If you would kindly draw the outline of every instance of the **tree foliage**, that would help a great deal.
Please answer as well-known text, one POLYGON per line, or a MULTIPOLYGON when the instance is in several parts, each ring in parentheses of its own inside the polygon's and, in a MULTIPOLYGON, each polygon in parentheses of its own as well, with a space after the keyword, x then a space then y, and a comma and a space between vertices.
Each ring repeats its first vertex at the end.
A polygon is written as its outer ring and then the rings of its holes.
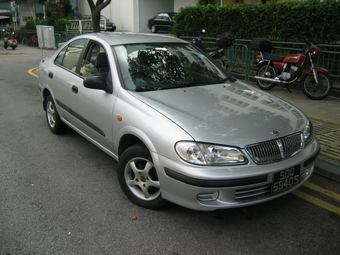
POLYGON ((216 0, 197 0, 197 5, 210 5, 208 4, 213 5, 218 5, 218 1, 216 0))
POLYGON ((72 8, 72 4, 71 6, 70 0, 60 0, 56 1, 50 1, 45 4, 46 8, 46 9, 45 13, 47 18, 57 19, 66 18, 72 18, 74 14, 74 10, 72 8))
POLYGON ((214 37, 218 34, 225 32, 229 32, 238 38, 247 39, 251 39, 257 37, 264 37, 272 40, 289 41, 302 41, 305 39, 310 40, 316 43, 330 43, 340 41, 340 19, 339 15, 340 11, 340 2, 335 0, 326 0, 322 2, 315 0, 303 1, 269 2, 265 4, 245 4, 222 7, 215 5, 200 5, 181 8, 179 12, 175 15, 176 22, 171 33, 181 36, 196 36, 201 34, 202 29, 206 30, 205 36, 214 37))
POLYGON ((108 6, 111 2, 111 0, 97 0, 96 4, 94 4, 93 0, 87 0, 88 3, 91 10, 92 18, 92 31, 95 32, 100 32, 100 22, 101 10, 108 6))
MULTIPOLYGON (((57 31, 65 31, 66 27, 66 25, 70 25, 69 19, 73 17, 74 13, 74 11, 70 2, 70 0, 57 0, 59 1, 54 0, 54 1, 51 0, 45 3, 46 11, 45 10, 46 18, 44 19, 39 19, 31 20, 27 21, 25 28, 28 30, 36 30, 36 25, 45 25, 54 26, 54 30, 57 31)), ((43 0, 38 0, 41 1, 43 0)))

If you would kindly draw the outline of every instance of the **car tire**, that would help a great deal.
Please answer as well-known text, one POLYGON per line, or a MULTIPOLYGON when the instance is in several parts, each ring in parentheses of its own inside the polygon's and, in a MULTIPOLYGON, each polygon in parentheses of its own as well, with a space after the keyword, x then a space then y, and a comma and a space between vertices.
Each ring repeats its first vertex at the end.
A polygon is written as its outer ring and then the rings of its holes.
POLYGON ((157 33, 158 32, 155 25, 152 25, 151 30, 152 33, 157 33))
POLYGON ((153 163, 151 155, 148 149, 143 144, 139 143, 130 147, 123 152, 119 160, 117 176, 121 187, 126 196, 134 203, 142 207, 150 209, 160 209, 168 202, 162 198, 160 184, 155 167, 153 163))
POLYGON ((61 120, 53 99, 51 95, 48 95, 45 101, 45 108, 46 118, 48 126, 52 133, 57 134, 61 134, 67 131, 68 126, 61 120))

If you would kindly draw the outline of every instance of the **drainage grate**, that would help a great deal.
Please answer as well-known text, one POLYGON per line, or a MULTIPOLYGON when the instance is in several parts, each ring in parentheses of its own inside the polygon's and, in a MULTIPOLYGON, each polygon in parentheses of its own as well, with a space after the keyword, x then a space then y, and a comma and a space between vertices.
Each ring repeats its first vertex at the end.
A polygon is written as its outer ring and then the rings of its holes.
POLYGON ((321 155, 340 161, 340 129, 334 126, 329 125, 313 120, 313 125, 315 134, 318 138, 320 142, 321 148, 321 155))

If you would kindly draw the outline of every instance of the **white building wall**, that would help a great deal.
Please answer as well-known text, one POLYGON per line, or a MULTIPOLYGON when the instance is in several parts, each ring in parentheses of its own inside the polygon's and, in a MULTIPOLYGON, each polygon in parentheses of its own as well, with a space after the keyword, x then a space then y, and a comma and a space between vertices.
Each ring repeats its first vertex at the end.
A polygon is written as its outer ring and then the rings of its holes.
POLYGON ((19 18, 18 16, 19 22, 19 23, 21 26, 25 25, 27 20, 34 19, 36 19, 36 15, 35 4, 34 0, 27 0, 27 2, 23 3, 18 6, 19 18))
POLYGON ((178 12, 181 7, 192 6, 193 6, 197 4, 197 0, 174 0, 174 11, 177 12, 178 12))
MULTIPOLYGON (((111 0, 111 4, 106 8, 109 12, 110 18, 115 23, 117 27, 117 30, 122 31, 134 31, 134 0, 111 0)), ((104 8, 103 11, 105 10, 104 8)))
MULTIPOLYGON (((151 32, 147 27, 147 20, 155 16, 159 12, 165 11, 169 12, 178 11, 182 7, 196 4, 196 0, 111 0, 110 5, 105 8, 100 13, 105 16, 115 23, 117 27, 117 31, 145 32, 151 32)), ((78 0, 78 12, 80 16, 86 14, 91 14, 90 9, 88 4, 86 0, 78 0)))

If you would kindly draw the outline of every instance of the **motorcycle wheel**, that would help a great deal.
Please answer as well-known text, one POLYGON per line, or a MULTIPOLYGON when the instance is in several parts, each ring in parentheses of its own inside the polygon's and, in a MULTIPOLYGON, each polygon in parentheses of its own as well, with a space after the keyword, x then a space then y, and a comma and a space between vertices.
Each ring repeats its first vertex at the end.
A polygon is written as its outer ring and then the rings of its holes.
POLYGON ((318 85, 316 81, 313 74, 306 76, 303 82, 302 90, 305 95, 309 98, 315 100, 320 100, 325 98, 331 93, 333 85, 332 86, 332 81, 328 75, 321 73, 317 73, 317 78, 319 82, 318 85))
MULTIPOLYGON (((276 76, 276 71, 271 65, 266 72, 267 63, 264 63, 260 65, 257 71, 256 75, 259 76, 265 77, 272 78, 276 76)), ((262 80, 257 80, 257 84, 260 89, 265 90, 269 90, 273 88, 276 84, 276 83, 264 81, 262 80)))

